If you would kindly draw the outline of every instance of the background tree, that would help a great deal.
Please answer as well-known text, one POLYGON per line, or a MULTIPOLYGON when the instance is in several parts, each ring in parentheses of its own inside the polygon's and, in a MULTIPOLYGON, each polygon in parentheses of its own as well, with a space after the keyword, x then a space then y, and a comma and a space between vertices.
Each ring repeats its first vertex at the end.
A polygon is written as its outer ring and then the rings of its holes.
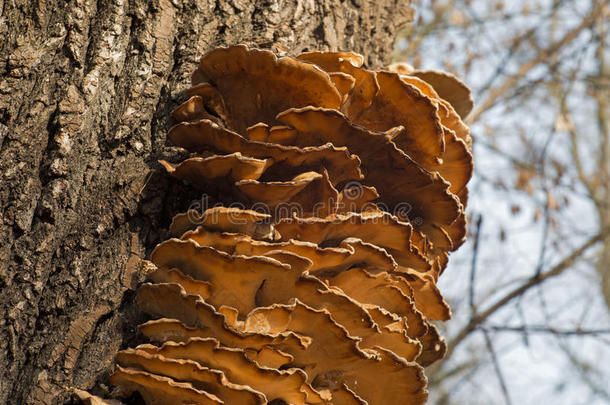
POLYGON ((116 0, 27 1, 19 0, 0 3, 0 297, 0 404, 59 404, 69 397, 68 387, 90 388, 106 378, 117 350, 133 337, 138 314, 129 291, 137 282, 137 263, 165 234, 172 214, 185 209, 188 202, 177 199, 179 185, 160 174, 157 158, 174 158, 176 151, 165 144, 170 111, 177 105, 200 56, 215 46, 244 42, 267 48, 276 42, 292 54, 313 49, 346 49, 367 54, 369 66, 380 67, 389 62, 395 34, 412 16, 408 1, 393 0, 344 2, 336 0, 315 1, 181 0, 130 1, 116 0))
POLYGON ((431 381, 431 402, 441 404, 537 403, 542 401, 566 404, 607 404, 610 399, 610 315, 610 134, 609 2, 600 0, 578 1, 532 1, 424 0, 416 2, 416 23, 408 26, 397 45, 395 60, 405 60, 420 68, 441 68, 453 71, 474 89, 475 109, 467 119, 474 135, 475 175, 470 185, 470 244, 454 256, 439 286, 450 298, 455 318, 446 324, 450 351, 445 360, 427 371, 431 381))

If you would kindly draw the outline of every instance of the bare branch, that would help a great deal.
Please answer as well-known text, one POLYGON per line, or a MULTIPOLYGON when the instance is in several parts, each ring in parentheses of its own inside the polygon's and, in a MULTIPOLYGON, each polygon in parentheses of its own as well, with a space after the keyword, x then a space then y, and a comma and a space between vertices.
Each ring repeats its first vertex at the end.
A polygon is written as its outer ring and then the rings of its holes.
POLYGON ((488 326, 480 327, 484 330, 491 330, 498 332, 533 333, 545 333, 564 336, 589 336, 610 335, 610 329, 561 329, 545 326, 531 325, 527 325, 516 327, 497 325, 488 326))
POLYGON ((506 404, 511 405, 512 404, 506 382, 503 375, 500 365, 499 360, 495 352, 491 339, 490 339, 488 331, 483 329, 482 331, 484 336, 487 348, 489 350, 495 370, 506 404))
POLYGON ((599 233, 588 240, 580 247, 574 251, 551 269, 531 278, 526 282, 508 293, 499 299, 486 310, 473 318, 449 343, 445 360, 451 356, 456 346, 460 344, 471 332, 475 330, 492 315, 515 298, 520 296, 533 287, 551 278, 559 275, 569 268, 591 247, 603 240, 605 234, 610 233, 607 229, 605 232, 599 233))
POLYGON ((517 73, 507 78, 501 86, 491 89, 487 98, 468 116, 467 120, 469 125, 476 121, 483 113, 493 107, 501 97, 515 86, 515 84, 537 65, 545 61, 554 54, 571 42, 584 30, 592 25, 599 12, 600 5, 596 4, 588 15, 584 17, 579 25, 568 32, 559 40, 555 42, 548 47, 539 51, 536 57, 522 64, 518 69, 517 73))
POLYGON ((471 317, 474 317, 476 314, 475 299, 474 300, 475 290, 475 278, 476 268, 479 246, 480 235, 481 229, 482 219, 482 215, 479 214, 475 223, 475 236, 473 248, 473 253, 472 257, 470 277, 469 294, 469 301, 471 312, 471 317))
POLYGON ((578 133, 574 125, 564 96, 561 103, 561 113, 567 122, 568 123, 567 128, 571 145, 571 153, 573 162, 577 172, 578 178, 580 181, 586 188, 591 198, 595 198, 595 195, 593 183, 585 173, 580 156, 580 146, 578 133))

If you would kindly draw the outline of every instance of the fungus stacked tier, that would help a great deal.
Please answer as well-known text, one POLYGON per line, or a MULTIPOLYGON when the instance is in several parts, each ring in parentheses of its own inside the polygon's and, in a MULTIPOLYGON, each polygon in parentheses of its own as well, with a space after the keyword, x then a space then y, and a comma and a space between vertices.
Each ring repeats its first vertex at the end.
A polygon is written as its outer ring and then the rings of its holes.
POLYGON ((422 368, 443 356, 447 347, 430 320, 447 320, 451 313, 435 284, 447 263, 448 253, 464 243, 467 184, 472 172, 469 131, 461 119, 473 105, 461 82, 449 75, 431 72, 406 74, 362 69, 363 57, 350 53, 308 53, 295 57, 279 57, 270 51, 237 46, 215 49, 202 58, 186 100, 173 114, 178 123, 169 132, 170 141, 194 154, 180 163, 162 162, 168 172, 207 193, 215 192, 227 205, 175 216, 170 231, 175 237, 162 243, 152 252, 153 269, 136 297, 141 308, 155 319, 140 326, 140 332, 153 343, 120 352, 111 382, 128 392, 139 391, 147 404, 217 403, 238 404, 280 403, 297 404, 422 404, 427 399, 426 379, 422 368), (228 207, 229 202, 239 202, 242 208, 228 207))

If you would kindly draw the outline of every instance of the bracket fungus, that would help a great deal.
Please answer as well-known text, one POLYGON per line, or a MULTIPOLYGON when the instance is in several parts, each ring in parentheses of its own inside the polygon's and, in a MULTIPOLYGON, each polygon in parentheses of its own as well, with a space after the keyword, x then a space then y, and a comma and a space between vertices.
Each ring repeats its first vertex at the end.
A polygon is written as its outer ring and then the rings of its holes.
POLYGON ((388 404, 424 404, 428 396, 424 367, 443 357, 447 346, 432 321, 447 321, 452 314, 436 285, 450 254, 465 241, 467 184, 472 174, 471 136, 462 120, 473 106, 468 88, 452 75, 430 71, 415 71, 405 66, 392 66, 384 71, 363 68, 363 56, 348 52, 309 52, 295 57, 278 56, 273 52, 240 45, 218 48, 203 56, 192 78, 193 87, 184 92, 190 98, 172 113, 175 123, 169 132, 169 140, 192 153, 184 162, 160 162, 170 175, 216 197, 222 204, 200 212, 192 211, 175 216, 169 231, 173 237, 157 246, 151 255, 150 282, 140 286, 136 302, 152 319, 138 327, 139 332, 149 343, 118 352, 116 370, 109 381, 124 395, 137 391, 147 404, 388 404))

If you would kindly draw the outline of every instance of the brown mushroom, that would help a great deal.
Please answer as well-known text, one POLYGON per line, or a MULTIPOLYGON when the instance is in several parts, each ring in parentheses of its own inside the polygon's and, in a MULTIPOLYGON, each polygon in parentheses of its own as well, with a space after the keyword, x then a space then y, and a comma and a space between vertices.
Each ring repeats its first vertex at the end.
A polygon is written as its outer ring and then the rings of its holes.
MULTIPOLYGON (((295 128, 297 132, 290 143, 299 146, 307 146, 330 142, 337 146, 346 146, 349 151, 358 155, 362 162, 362 166, 366 174, 364 182, 375 187, 380 196, 381 201, 393 212, 403 206, 408 207, 407 215, 413 218, 420 217, 424 223, 436 223, 442 225, 450 225, 460 213, 461 208, 454 195, 448 192, 449 185, 442 179, 424 170, 406 155, 396 148, 392 141, 382 134, 354 125, 342 114, 336 111, 307 107, 302 109, 285 111, 278 116, 278 120, 295 128), (435 204, 425 203, 433 200, 435 204)), ((460 189, 464 186, 463 182, 470 178, 470 171, 464 174, 464 180, 459 185, 460 189)), ((468 152, 466 164, 472 156, 468 152)), ((455 169, 454 165, 449 168, 455 169)))
MULTIPOLYGON (((431 86, 419 78, 411 76, 401 76, 401 80, 415 87, 426 96, 429 97, 438 109, 438 115, 444 131, 445 150, 441 157, 442 161, 427 167, 427 169, 437 171, 451 184, 450 191, 458 196, 471 177, 473 168, 472 161, 470 130, 464 124, 449 103, 439 97, 431 86)), ((467 205, 464 199, 460 199, 463 205, 467 205)))
POLYGON ((267 169, 266 174, 274 174, 286 177, 297 175, 305 171, 317 171, 323 167, 327 169, 333 184, 353 180, 359 180, 363 177, 359 168, 360 160, 355 156, 349 154, 346 148, 338 148, 331 145, 324 145, 319 147, 299 148, 249 140, 208 120, 204 119, 196 122, 187 122, 179 124, 170 129, 169 136, 174 143, 189 150, 197 152, 205 150, 211 150, 223 153, 230 153, 241 152, 243 155, 259 159, 271 158, 274 162, 273 166, 267 169))
POLYGON ((189 294, 199 296, 203 299, 208 298, 211 294, 212 286, 209 282, 197 280, 183 273, 179 270, 174 268, 170 269, 162 267, 161 268, 157 268, 148 275, 148 278, 156 283, 174 283, 178 284, 189 294))
POLYGON ((255 180, 245 180, 239 181, 236 185, 242 192, 253 200, 262 202, 274 207, 278 204, 284 202, 291 201, 294 196, 299 193, 305 188, 314 182, 322 178, 322 175, 316 172, 305 172, 288 181, 266 182, 259 182, 255 180))
POLYGON ((340 72, 329 73, 330 78, 334 85, 338 89, 342 96, 342 103, 346 100, 350 92, 355 86, 355 79, 351 76, 347 74, 340 72))
POLYGON ((290 305, 276 305, 255 310, 248 317, 245 323, 245 331, 275 334, 290 330, 311 337, 312 343, 304 353, 292 353, 288 349, 284 350, 294 356, 294 365, 304 369, 312 386, 317 389, 327 388, 332 391, 340 388, 344 384, 369 403, 387 403, 399 398, 407 403, 419 404, 424 402, 427 395, 423 370, 413 363, 408 362, 385 349, 378 347, 374 354, 365 352, 358 347, 358 341, 349 337, 344 329, 334 321, 326 310, 317 311, 297 301, 290 305), (377 375, 383 375, 384 379, 378 379, 377 375))
POLYGON ((263 203, 275 219, 291 216, 295 213, 302 215, 326 216, 336 213, 339 194, 331 183, 327 171, 322 169, 322 173, 312 172, 305 172, 288 181, 264 182, 253 180, 243 180, 236 182, 237 188, 251 201, 257 205, 263 203))
POLYGON ((471 92, 467 85, 451 73, 435 70, 418 70, 405 63, 400 62, 389 65, 388 70, 403 75, 409 75, 423 80, 433 87, 436 93, 443 99, 448 101, 463 120, 470 112, 474 105, 474 101, 472 97, 471 92))
POLYGON ((241 45, 213 50, 202 57, 191 88, 184 92, 190 98, 172 113, 178 124, 170 129, 169 137, 175 144, 199 155, 176 164, 160 162, 172 176, 189 182, 216 200, 240 205, 206 207, 207 199, 194 203, 186 213, 175 215, 169 233, 178 238, 159 243, 150 256, 157 267, 146 274, 155 284, 143 283, 135 298, 140 308, 154 319, 139 326, 140 335, 162 346, 147 344, 119 352, 113 382, 126 392, 139 391, 148 405, 159 403, 223 403, 362 404, 403 403, 422 404, 428 395, 422 368, 443 357, 447 346, 430 320, 448 320, 451 314, 436 285, 452 251, 465 241, 465 208, 472 169, 471 136, 461 117, 469 112, 469 94, 449 75, 414 72, 409 68, 397 73, 364 69, 362 56, 347 52, 309 52, 295 58, 241 45))
POLYGON ((233 256, 207 246, 200 246, 190 240, 184 241, 176 239, 170 239, 157 246, 151 254, 151 259, 158 267, 173 268, 178 268, 184 273, 200 281, 208 281, 211 285, 211 295, 206 298, 207 302, 218 308, 224 304, 237 309, 243 316, 256 307, 256 293, 263 282, 270 283, 276 288, 292 284, 299 275, 292 271, 289 265, 285 265, 277 260, 261 256, 233 256))
POLYGON ((193 86, 206 81, 221 93, 227 111, 226 126, 243 134, 246 128, 258 122, 273 123, 276 114, 288 108, 315 105, 331 108, 339 108, 341 96, 330 80, 328 74, 314 65, 286 57, 277 58, 273 52, 259 49, 250 49, 243 44, 225 48, 221 47, 208 52, 201 58, 198 68, 192 76, 193 86))
POLYGON ((359 396, 353 391, 348 388, 345 384, 333 391, 332 396, 333 403, 339 404, 350 405, 366 405, 369 403, 359 396))
POLYGON ((411 271, 409 272, 398 272, 395 274, 391 274, 393 280, 403 293, 411 297, 417 309, 427 318, 431 320, 437 320, 446 321, 451 318, 451 311, 449 305, 444 299, 435 283, 418 272, 411 271))
POLYGON ((247 386, 231 383, 222 371, 204 367, 192 360, 166 358, 157 354, 152 354, 142 350, 134 349, 126 349, 117 354, 116 359, 120 366, 143 371, 156 375, 163 375, 178 381, 189 383, 196 389, 212 394, 226 404, 239 404, 250 405, 267 403, 263 394, 247 386))
POLYGON ((314 62, 318 61, 321 67, 329 72, 340 72, 348 74, 355 78, 355 87, 340 109, 353 121, 374 130, 387 131, 400 125, 406 128, 406 132, 396 140, 396 145, 427 168, 427 163, 432 164, 436 158, 444 152, 444 141, 441 127, 434 103, 411 86, 401 80, 398 74, 384 71, 374 72, 361 68, 333 53, 314 53, 311 57, 307 54, 299 56, 314 62), (403 104, 408 104, 410 108, 401 108, 403 104))
POLYGON ((414 86, 433 101, 437 105, 439 117, 442 125, 451 130, 470 147, 472 142, 469 129, 465 124, 449 102, 440 97, 431 85, 425 81, 417 77, 402 73, 394 70, 390 66, 390 70, 400 74, 401 80, 409 84, 414 86))
POLYGON ((417 89, 403 82, 398 74, 380 71, 376 73, 376 80, 379 85, 379 90, 372 99, 369 106, 365 108, 351 108, 345 112, 351 120, 368 128, 379 131, 386 131, 398 126, 403 126, 406 131, 393 138, 394 143, 416 161, 425 167, 429 164, 434 164, 436 160, 444 151, 444 142, 441 124, 437 114, 437 108, 428 97, 423 96, 417 89), (410 108, 403 108, 404 103, 408 103, 410 108))
MULTIPOLYGON (((208 83, 200 83, 186 90, 185 89, 185 94, 191 97, 200 97, 204 110, 198 118, 207 118, 223 126, 228 119, 228 113, 222 96, 218 90, 208 83), (209 110, 213 115, 209 114, 209 110)), ((181 119, 183 115, 181 111, 195 111, 195 108, 188 108, 188 106, 190 99, 175 110, 178 114, 172 114, 173 118, 178 121, 185 121, 185 119, 181 119)), ((188 121, 195 121, 195 114, 189 114, 188 121)), ((195 101, 197 105, 200 102, 195 101)), ((197 109, 201 111, 198 106, 197 109)))
POLYGON ((244 353, 248 359, 254 361, 258 366, 279 369, 293 361, 293 356, 268 346, 266 346, 258 350, 252 349, 245 349, 244 353))
POLYGON ((222 404, 223 402, 217 397, 204 391, 196 389, 189 383, 175 381, 169 377, 161 376, 142 371, 117 366, 115 371, 110 378, 110 382, 114 385, 119 385, 125 390, 132 391, 138 391, 142 396, 146 403, 152 405, 165 405, 171 403, 182 404, 186 403, 203 405, 212 404, 222 404))
POLYGON ((186 328, 174 322, 159 322, 150 326, 146 333, 155 334, 171 334, 177 337, 182 336, 181 341, 194 337, 215 337, 224 345, 231 347, 256 349, 258 350, 265 346, 275 344, 281 341, 284 346, 289 346, 296 350, 303 350, 309 343, 308 339, 293 333, 289 333, 279 336, 268 336, 260 334, 252 334, 244 333, 227 324, 225 316, 216 311, 214 307, 206 303, 199 297, 187 294, 179 284, 150 284, 146 283, 138 290, 137 301, 139 306, 147 313, 154 316, 159 316, 182 321, 186 328))
POLYGON ((215 116, 208 113, 205 107, 203 99, 201 96, 196 95, 191 97, 172 112, 172 116, 176 122, 189 121, 196 121, 203 118, 208 119, 216 123, 221 125, 223 124, 222 120, 215 116))
POLYGON ((410 224, 402 221, 388 213, 377 211, 378 212, 352 213, 345 215, 335 215, 324 218, 300 218, 296 217, 280 219, 275 228, 281 236, 281 240, 297 239, 330 246, 350 237, 354 237, 386 249, 389 253, 396 252, 400 253, 399 263, 424 271, 430 269, 430 265, 411 243, 412 228, 410 224))
POLYGON ((209 280, 211 293, 205 300, 218 308, 221 302, 236 309, 239 314, 245 315, 257 307, 281 303, 287 303, 294 297, 315 308, 328 310, 337 322, 347 329, 352 336, 363 337, 366 347, 379 345, 393 349, 398 354, 410 360, 414 359, 419 352, 418 345, 407 338, 391 332, 381 332, 376 328, 365 310, 357 303, 344 294, 327 289, 325 285, 314 277, 304 274, 311 262, 293 253, 278 251, 267 252, 267 257, 271 257, 275 260, 265 260, 261 257, 230 256, 205 246, 197 246, 190 241, 169 240, 158 246, 152 254, 152 260, 160 267, 177 267, 201 280, 209 280), (291 275, 286 274, 288 269, 283 265, 288 265, 291 275))
MULTIPOLYGON (((187 342, 193 338, 209 338, 210 334, 201 329, 190 327, 178 320, 167 318, 162 318, 146 322, 138 327, 139 332, 148 339, 153 342, 162 343, 169 341, 178 342, 187 342)), ((260 348, 248 347, 243 348, 247 358, 254 361, 261 367, 278 368, 292 361, 292 356, 272 347, 263 345, 260 348)), ((236 325, 235 329, 240 329, 236 325)), ((271 340, 266 342, 270 344, 271 340)))
POLYGON ((274 240, 276 238, 273 228, 269 221, 271 217, 269 214, 237 208, 228 207, 215 207, 207 209, 202 214, 195 210, 190 210, 186 213, 176 215, 173 219, 169 229, 170 236, 180 236, 186 232, 195 229, 199 226, 207 229, 232 232, 238 232, 258 238, 274 240))
POLYGON ((434 327, 426 322, 421 313, 417 311, 412 300, 401 289, 399 284, 393 281, 388 273, 371 274, 362 269, 352 268, 326 280, 333 286, 338 287, 348 295, 356 300, 365 304, 372 304, 382 309, 405 318, 407 322, 407 332, 408 336, 421 342, 424 350, 418 360, 425 366, 442 357, 446 349, 444 341, 438 334, 434 327))
POLYGON ((264 393, 268 402, 277 399, 281 399, 288 403, 305 405, 306 401, 309 402, 308 393, 313 399, 317 396, 311 391, 307 392, 304 386, 306 378, 305 373, 298 369, 280 370, 260 367, 247 358, 243 350, 223 347, 214 339, 193 338, 187 342, 182 343, 168 342, 159 347, 148 345, 142 345, 137 348, 152 354, 157 354, 167 358, 192 360, 203 366, 222 371, 231 382, 242 385, 248 386, 257 391, 264 393))
POLYGON ((284 144, 281 142, 276 142, 274 139, 292 138, 295 130, 287 126, 280 125, 271 127, 264 123, 258 123, 248 128, 246 134, 247 138, 254 141, 284 144))
POLYGON ((255 180, 261 177, 266 168, 272 163, 267 159, 258 159, 242 156, 240 152, 227 155, 216 155, 205 158, 196 157, 185 160, 179 164, 175 165, 162 160, 159 161, 170 174, 175 177, 182 180, 187 180, 199 188, 204 189, 214 180, 225 179, 232 181, 255 180))
POLYGON ((306 54, 303 59, 320 60, 320 66, 329 72, 348 72, 356 78, 356 90, 350 94, 342 109, 352 120, 374 129, 385 131, 401 124, 405 129, 394 134, 393 139, 401 149, 427 169, 452 177, 450 181, 453 193, 459 193, 472 174, 471 156, 467 147, 470 143, 469 132, 449 103, 439 97, 432 87, 422 80, 412 76, 399 77, 395 74, 387 72, 369 72, 343 60, 337 53, 314 53, 312 58, 306 54), (403 102, 408 99, 411 107, 424 108, 427 102, 430 108, 438 107, 436 113, 425 113, 416 109, 393 109, 397 101, 403 102), (430 117, 436 122, 434 131, 421 124, 427 121, 422 117, 430 117), (459 135, 465 140, 466 146, 459 143, 454 137, 459 135), (416 122, 411 119, 412 110, 420 119, 416 122), (445 142, 452 150, 445 153, 445 142), (446 130, 443 124, 447 124, 454 133, 446 130), (391 114, 385 118, 382 113, 385 112, 391 114), (419 97, 417 90, 424 93, 419 97), (439 142, 432 142, 436 137, 439 142))
POLYGON ((464 83, 451 73, 434 70, 415 70, 409 74, 419 78, 431 84, 440 97, 448 101, 459 115, 463 119, 467 117, 474 105, 474 101, 472 97, 470 89, 464 83))
POLYGON ((295 58, 309 62, 328 72, 337 72, 341 71, 341 61, 347 61, 352 65, 356 67, 362 67, 365 58, 361 55, 353 52, 332 52, 313 51, 300 54, 295 58))
MULTIPOLYGON (((315 309, 328 311, 332 318, 347 331, 350 336, 360 338, 360 348, 374 350, 379 346, 389 350, 408 361, 415 360, 421 351, 421 346, 417 341, 410 339, 402 330, 381 329, 373 323, 367 309, 351 297, 336 289, 329 289, 319 279, 304 273, 312 262, 308 261, 307 267, 301 266, 301 275, 292 286, 288 285, 281 289, 275 287, 270 283, 264 282, 256 293, 258 306, 270 306, 276 304, 289 304, 294 298, 308 306, 315 309)), ((267 255, 290 265, 294 269, 299 267, 300 256, 290 253, 279 251, 270 251, 267 255)))
POLYGON ((202 227, 194 231, 186 232, 181 239, 191 239, 203 246, 210 246, 222 251, 233 254, 253 256, 266 255, 268 251, 280 250, 295 253, 312 261, 312 265, 309 270, 310 273, 339 271, 357 264, 374 271, 392 271, 396 269, 397 265, 393 258, 383 249, 356 238, 348 238, 341 241, 337 247, 321 247, 315 243, 291 239, 285 242, 268 242, 255 240, 248 236, 240 234, 221 233, 209 231, 202 227))

